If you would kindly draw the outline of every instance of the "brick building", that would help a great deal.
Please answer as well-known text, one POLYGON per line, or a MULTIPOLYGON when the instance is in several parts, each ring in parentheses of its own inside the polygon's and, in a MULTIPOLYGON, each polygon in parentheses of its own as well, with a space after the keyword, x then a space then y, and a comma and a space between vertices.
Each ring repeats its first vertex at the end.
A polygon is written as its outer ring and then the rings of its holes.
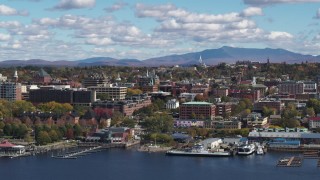
POLYGON ((215 115, 218 116, 226 117, 231 115, 232 105, 231 103, 217 103, 216 106, 215 115))
POLYGON ((264 106, 268 108, 272 108, 276 109, 277 113, 280 113, 284 106, 284 102, 283 104, 280 100, 270 99, 264 99, 262 100, 257 101, 259 102, 254 103, 254 111, 262 112, 264 106))
POLYGON ((215 105, 211 103, 205 102, 189 102, 185 103, 184 102, 181 106, 180 104, 180 120, 188 120, 192 119, 197 120, 205 119, 209 119, 211 120, 214 116, 215 118, 215 105))

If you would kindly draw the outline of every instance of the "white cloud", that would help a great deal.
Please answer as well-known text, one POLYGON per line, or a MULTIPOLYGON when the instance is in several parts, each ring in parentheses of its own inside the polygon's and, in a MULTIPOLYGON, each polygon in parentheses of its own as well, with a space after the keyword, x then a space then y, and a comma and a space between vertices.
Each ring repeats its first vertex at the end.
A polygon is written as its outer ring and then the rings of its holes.
POLYGON ((250 5, 259 6, 263 6, 276 4, 287 3, 311 3, 320 2, 320 0, 243 0, 244 3, 250 5))
POLYGON ((268 36, 269 39, 272 40, 289 40, 293 38, 293 35, 289 34, 291 33, 284 32, 280 32, 272 31, 268 36))
POLYGON ((241 14, 241 15, 246 16, 259 16, 263 15, 263 12, 261 8, 257 7, 249 7, 245 9, 244 9, 242 13, 241 14))
POLYGON ((249 18, 252 16, 263 15, 262 9, 258 7, 250 7, 239 13, 235 12, 232 12, 224 14, 207 14, 190 12, 180 8, 178 8, 171 4, 152 6, 141 4, 136 4, 136 16, 142 18, 153 18, 158 21, 160 25, 156 29, 155 35, 162 38, 174 39, 178 39, 177 41, 189 40, 192 42, 201 43, 207 43, 207 45, 213 43, 227 44, 234 43, 249 43, 272 41, 286 41, 294 36, 285 32, 269 32, 259 28, 254 21, 249 18), (278 39, 274 38, 278 36, 278 39))
POLYGON ((113 41, 109 38, 89 38, 86 42, 86 43, 94 45, 109 45, 113 43, 113 41))
POLYGON ((6 41, 10 39, 12 37, 8 34, 6 34, 0 33, 0 41, 6 41))
POLYGON ((17 21, 0 21, 0 28, 2 28, 7 29, 8 27, 8 29, 20 27, 21 25, 21 23, 17 21))
POLYGON ((127 4, 129 3, 121 2, 123 1, 119 1, 115 3, 110 7, 105 8, 104 10, 108 12, 112 12, 120 10, 129 5, 127 4))
POLYGON ((94 47, 93 52, 98 53, 113 53, 117 52, 116 49, 112 48, 95 48, 94 47))
POLYGON ((73 9, 90 8, 95 6, 96 1, 94 0, 60 0, 60 2, 52 9, 66 10, 73 9))
POLYGON ((0 5, 0 15, 11 16, 13 15, 26 16, 29 14, 27 11, 19 11, 11 7, 1 4, 0 5))

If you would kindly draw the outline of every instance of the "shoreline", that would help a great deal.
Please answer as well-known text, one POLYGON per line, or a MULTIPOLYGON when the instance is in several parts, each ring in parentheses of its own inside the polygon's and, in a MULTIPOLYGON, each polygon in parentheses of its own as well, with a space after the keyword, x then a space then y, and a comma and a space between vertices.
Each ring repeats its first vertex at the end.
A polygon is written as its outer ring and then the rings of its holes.
POLYGON ((153 146, 149 146, 143 145, 139 147, 138 150, 140 152, 166 152, 174 147, 167 147, 153 146))

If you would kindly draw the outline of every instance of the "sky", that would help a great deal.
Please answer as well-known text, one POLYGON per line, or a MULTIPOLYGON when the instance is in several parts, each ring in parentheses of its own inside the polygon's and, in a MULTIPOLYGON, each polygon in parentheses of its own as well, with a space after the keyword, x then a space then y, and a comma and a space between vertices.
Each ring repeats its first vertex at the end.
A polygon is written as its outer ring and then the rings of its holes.
POLYGON ((200 0, 159 0, 155 1, 145 0, 16 0, 0 0, 0 60, 12 60, 43 59, 52 61, 59 60, 77 60, 94 57, 111 57, 120 59, 135 58, 142 60, 150 58, 174 54, 181 54, 226 46, 250 48, 281 48, 303 54, 320 55, 320 0, 200 0))

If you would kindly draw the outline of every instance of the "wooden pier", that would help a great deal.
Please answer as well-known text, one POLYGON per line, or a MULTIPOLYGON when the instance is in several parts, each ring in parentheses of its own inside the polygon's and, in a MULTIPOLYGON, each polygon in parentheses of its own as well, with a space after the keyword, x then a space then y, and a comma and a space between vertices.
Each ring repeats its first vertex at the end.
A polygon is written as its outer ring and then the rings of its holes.
POLYGON ((76 158, 81 157, 92 153, 101 151, 102 146, 95 146, 97 147, 92 147, 82 150, 71 152, 67 152, 67 153, 54 156, 52 156, 52 158, 61 159, 78 159, 76 158))
POLYGON ((307 159, 319 159, 320 158, 320 154, 319 151, 307 151, 303 153, 303 157, 307 159))
POLYGON ((300 167, 302 164, 303 159, 300 157, 290 157, 288 158, 283 158, 278 161, 277 166, 278 167, 300 167))

